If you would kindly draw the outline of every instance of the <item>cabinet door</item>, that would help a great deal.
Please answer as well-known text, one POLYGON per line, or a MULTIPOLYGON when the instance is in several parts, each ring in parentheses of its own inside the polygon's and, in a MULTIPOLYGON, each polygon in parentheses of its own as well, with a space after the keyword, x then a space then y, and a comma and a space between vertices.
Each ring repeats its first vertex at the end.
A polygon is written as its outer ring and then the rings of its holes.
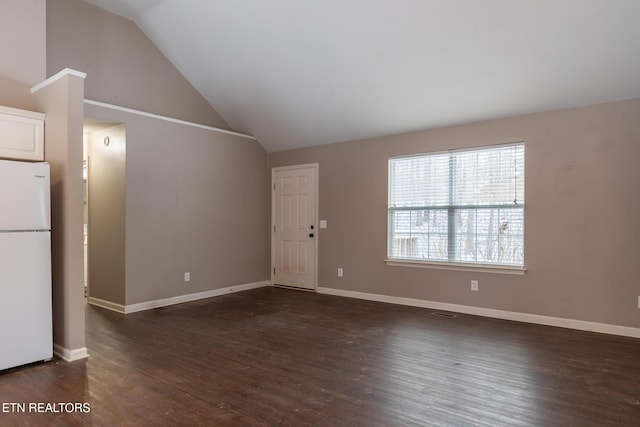
POLYGON ((6 107, 0 107, 0 158, 36 161, 44 161, 44 114, 14 109, 6 107))

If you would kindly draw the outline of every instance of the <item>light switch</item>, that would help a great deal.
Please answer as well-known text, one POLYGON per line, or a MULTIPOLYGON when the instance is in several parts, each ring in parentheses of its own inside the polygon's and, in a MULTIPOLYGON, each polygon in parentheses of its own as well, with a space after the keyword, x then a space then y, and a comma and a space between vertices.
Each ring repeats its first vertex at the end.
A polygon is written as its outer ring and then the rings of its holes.
POLYGON ((327 221, 325 220, 320 220, 319 223, 319 227, 322 229, 326 229, 327 227, 327 221))

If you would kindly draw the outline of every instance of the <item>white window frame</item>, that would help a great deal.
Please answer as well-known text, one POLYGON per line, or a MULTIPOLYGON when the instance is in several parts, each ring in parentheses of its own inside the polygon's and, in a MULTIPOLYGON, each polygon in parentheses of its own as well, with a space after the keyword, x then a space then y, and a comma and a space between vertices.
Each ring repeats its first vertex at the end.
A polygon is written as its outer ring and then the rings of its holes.
MULTIPOLYGON (((395 238, 391 221, 392 212, 402 210, 402 208, 398 208, 392 207, 389 202, 387 212, 388 216, 387 243, 387 257, 385 261, 387 265, 392 266, 411 267, 466 271, 489 272, 495 273, 523 275, 526 271, 524 260, 522 265, 511 265, 484 263, 468 263, 450 260, 444 261, 440 261, 408 257, 395 257, 391 256, 392 240, 395 238)), ((390 164, 393 159, 417 157, 437 155, 468 151, 475 151, 486 150, 499 147, 524 145, 524 141, 519 141, 511 143, 499 145, 476 147, 468 149, 456 150, 452 150, 445 152, 424 153, 406 156, 390 157, 388 164, 388 198, 391 198, 392 184, 391 169, 390 164)), ((456 209, 464 208, 464 206, 457 206, 453 205, 448 207, 449 219, 456 209)), ((487 205, 482 208, 498 208, 507 207, 506 205, 487 205)), ((525 214, 525 209, 524 200, 520 201, 523 214, 523 221, 525 214)), ((523 230, 522 242, 524 254, 524 228, 523 230)), ((406 242, 407 248, 411 248, 412 242, 406 242)), ((452 232, 450 227, 449 232, 449 237, 452 232)), ((404 208, 405 209, 411 209, 414 207, 404 208)))

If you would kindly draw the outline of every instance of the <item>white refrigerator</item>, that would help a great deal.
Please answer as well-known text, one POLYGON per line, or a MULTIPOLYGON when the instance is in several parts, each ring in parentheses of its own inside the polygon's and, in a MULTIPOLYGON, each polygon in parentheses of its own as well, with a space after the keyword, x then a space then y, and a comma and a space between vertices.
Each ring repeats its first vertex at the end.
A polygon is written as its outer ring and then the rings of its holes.
POLYGON ((35 362, 51 359, 53 350, 52 325, 51 254, 50 183, 49 164, 0 160, 0 370, 35 362))

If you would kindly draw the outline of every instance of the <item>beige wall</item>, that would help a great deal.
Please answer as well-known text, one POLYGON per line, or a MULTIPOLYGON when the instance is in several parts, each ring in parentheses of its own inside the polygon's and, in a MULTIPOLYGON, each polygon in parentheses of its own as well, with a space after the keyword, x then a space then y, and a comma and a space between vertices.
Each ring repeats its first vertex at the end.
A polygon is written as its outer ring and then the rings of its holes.
POLYGON ((267 154, 256 141, 212 131, 95 106, 86 105, 85 116, 124 124, 126 128, 126 261, 126 305, 134 304, 269 279, 269 242, 267 209, 268 197, 267 154), (184 283, 184 272, 191 272, 191 282, 184 283))
POLYGON ((0 105, 31 110, 33 109, 33 102, 29 89, 46 78, 46 7, 45 0, 1 0, 0 6, 0 105))
POLYGON ((635 267, 640 257, 638 213, 640 209, 640 166, 640 98, 635 100, 491 121, 426 131, 269 154, 270 167, 318 162, 320 166, 320 219, 328 220, 328 229, 319 231, 319 285, 325 287, 566 318, 640 328, 639 287, 635 267), (387 266, 383 261, 386 256, 387 202, 387 163, 389 156, 498 144, 524 140, 526 144, 526 233, 525 238, 526 276, 516 276, 387 266), (479 292, 470 292, 471 279, 479 280, 479 292), (344 278, 337 278, 337 267, 344 267, 344 278))
POLYGON ((221 128, 229 129, 228 125, 206 101, 162 54, 133 22, 105 11, 80 0, 48 0, 46 9, 47 19, 47 75, 51 76, 67 67, 87 73, 85 96, 89 99, 182 119, 221 128))
POLYGON ((83 290, 83 273, 82 148, 83 99, 84 78, 67 75, 41 89, 34 94, 35 107, 46 114, 45 125, 45 160, 51 165, 52 254, 53 312, 54 343, 65 352, 67 357, 75 357, 86 353, 83 290))
MULTIPOLYGON (((124 256, 124 273, 119 268, 112 273, 119 277, 124 274, 125 290, 117 287, 95 296, 92 281, 89 285, 92 296, 127 305, 269 279, 267 196, 268 185, 266 152, 256 141, 86 104, 85 117, 123 124, 126 128, 125 193, 124 229, 113 231, 124 235, 124 254, 111 250, 104 253, 103 266, 111 262, 120 267, 124 256), (192 282, 185 283, 182 277, 189 270, 192 282)), ((51 75, 66 67, 87 72, 85 98, 217 127, 228 128, 225 122, 132 22, 77 0, 48 0, 47 5, 47 73, 51 75)), ((90 218, 90 228, 97 226, 90 218)), ((90 253, 95 250, 91 241, 90 253)))
POLYGON ((126 157, 126 132, 123 124, 92 132, 89 136, 87 146, 89 158, 89 177, 88 181, 89 191, 88 233, 89 239, 89 296, 121 305, 125 305, 125 195, 126 177, 125 173, 126 157), (104 138, 109 137, 109 145, 105 147, 104 138))

